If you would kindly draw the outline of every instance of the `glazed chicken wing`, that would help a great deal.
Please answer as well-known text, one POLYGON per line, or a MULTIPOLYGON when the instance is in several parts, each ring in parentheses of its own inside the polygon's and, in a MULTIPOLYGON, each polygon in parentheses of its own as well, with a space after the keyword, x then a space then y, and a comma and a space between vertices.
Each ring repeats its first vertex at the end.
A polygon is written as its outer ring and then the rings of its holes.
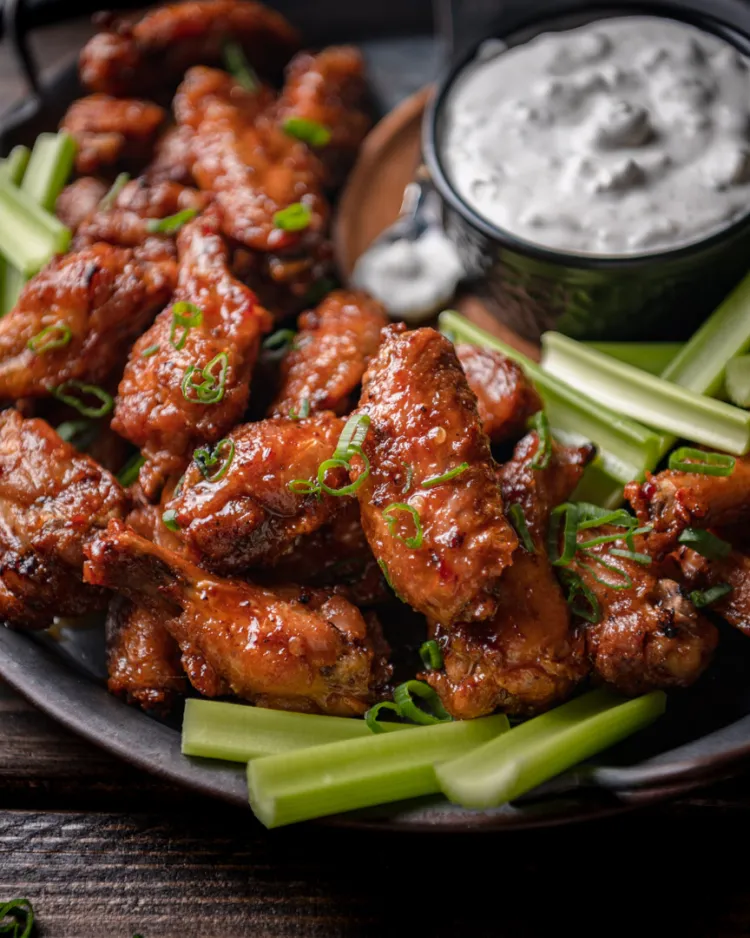
POLYGON ((536 390, 519 365, 496 351, 466 344, 458 344, 456 348, 456 353, 463 368, 470 387, 476 396, 479 415, 486 433, 493 445, 516 440, 524 434, 528 418, 542 409, 542 402, 536 390))
POLYGON ((217 64, 221 61, 225 43, 230 40, 240 44, 255 69, 262 74, 276 74, 300 46, 300 37, 282 15, 267 7, 249 0, 194 0, 153 9, 132 25, 122 21, 113 21, 109 29, 95 35, 81 51, 79 70, 82 84, 92 91, 123 97, 141 94, 176 83, 190 66, 201 64, 217 64))
POLYGON ((241 581, 221 579, 194 566, 177 555, 151 543, 120 525, 114 525, 89 547, 85 573, 88 582, 116 590, 158 616, 182 648, 184 666, 193 685, 208 697, 229 693, 261 705, 344 715, 361 714, 370 704, 387 672, 375 646, 380 644, 357 609, 340 596, 315 594, 291 587, 284 594, 241 581))
POLYGON ((546 469, 534 469, 530 464, 538 448, 538 435, 531 433, 520 442, 511 461, 501 469, 503 499, 507 507, 517 504, 522 512, 533 544, 533 553, 520 544, 514 555, 512 565, 501 577, 497 613, 487 622, 461 623, 447 628, 431 622, 431 637, 437 640, 443 653, 444 670, 422 675, 437 691, 449 712, 457 719, 475 718, 497 710, 530 716, 564 700, 588 672, 583 634, 572 628, 570 612, 547 555, 546 540, 550 511, 572 494, 593 454, 593 447, 568 448, 553 444, 553 454, 546 469))
POLYGON ((356 402, 351 397, 359 387, 370 358, 378 352, 382 330, 389 322, 380 303, 361 292, 340 290, 328 295, 316 310, 305 313, 299 320, 299 330, 292 349, 285 357, 281 365, 282 385, 270 412, 275 415, 299 414, 305 406, 312 412, 329 410, 341 414, 348 414, 356 402))
POLYGON ((147 461, 140 478, 148 497, 152 497, 169 474, 180 470, 185 456, 201 443, 216 443, 238 422, 247 407, 250 379, 263 332, 270 328, 270 317, 258 304, 253 293, 229 274, 227 246, 218 232, 218 217, 206 214, 187 224, 178 234, 179 274, 172 305, 162 312, 134 346, 118 391, 113 428, 140 448, 147 461))
POLYGON ((642 524, 653 524, 653 531, 646 537, 646 548, 651 555, 658 558, 663 557, 676 547, 679 536, 686 527, 705 528, 747 523, 750 519, 750 456, 737 458, 733 472, 727 476, 716 476, 690 472, 667 470, 650 477, 645 483, 632 482, 626 488, 625 493, 642 524))
POLYGON ((682 584, 691 590, 705 591, 720 585, 730 586, 731 591, 711 604, 710 608, 737 629, 750 637, 750 556, 738 550, 733 550, 726 557, 709 560, 687 547, 682 547, 675 553, 674 558, 679 565, 682 584))
POLYGON ((159 129, 166 116, 164 109, 152 102, 134 99, 120 99, 101 94, 94 94, 77 100, 70 106, 61 123, 60 129, 66 131, 77 141, 75 168, 80 174, 92 174, 109 169, 125 162, 147 160, 159 129))
POLYGON ((83 176, 65 187, 57 198, 55 212, 58 218, 75 233, 81 223, 96 211, 110 187, 103 180, 89 176, 83 176))
POLYGON ((447 626, 455 622, 489 619, 497 609, 500 578, 517 546, 517 538, 506 518, 487 438, 480 424, 475 401, 450 342, 431 328, 404 333, 399 325, 385 329, 383 345, 365 373, 359 413, 371 421, 363 449, 371 467, 367 473, 361 457, 352 460, 352 481, 365 477, 357 491, 365 534, 374 553, 399 595, 412 607, 447 626))
MULTIPOLYGON (((332 457, 345 422, 328 412, 305 419, 278 418, 247 424, 236 429, 227 437, 227 442, 210 454, 208 448, 198 451, 186 472, 178 495, 167 507, 175 512, 181 538, 198 556, 202 565, 218 573, 236 575, 258 565, 269 566, 290 551, 299 536, 315 531, 332 518, 342 507, 343 498, 294 490, 295 481, 315 482, 320 464, 332 457)), ((341 487, 347 483, 346 470, 338 469, 327 483, 333 487, 341 487)))
POLYGON ((115 478, 58 436, 48 424, 38 419, 24 419, 16 410, 6 410, 0 416, 0 619, 17 627, 45 628, 54 616, 77 615, 106 607, 107 597, 104 591, 84 585, 82 581, 83 549, 85 542, 114 519, 123 518, 126 508, 126 497, 115 478))
POLYGON ((7 400, 48 395, 52 389, 72 380, 98 385, 109 381, 121 368, 133 339, 147 326, 168 300, 177 277, 174 261, 148 262, 136 251, 103 244, 96 244, 79 252, 56 257, 25 286, 14 309, 0 321, 0 398, 7 400))
POLYGON ((193 129, 187 125, 171 126, 157 142, 154 157, 146 171, 146 177, 151 185, 166 182, 174 182, 190 187, 194 182, 191 171, 192 163, 192 146, 194 135, 193 129))

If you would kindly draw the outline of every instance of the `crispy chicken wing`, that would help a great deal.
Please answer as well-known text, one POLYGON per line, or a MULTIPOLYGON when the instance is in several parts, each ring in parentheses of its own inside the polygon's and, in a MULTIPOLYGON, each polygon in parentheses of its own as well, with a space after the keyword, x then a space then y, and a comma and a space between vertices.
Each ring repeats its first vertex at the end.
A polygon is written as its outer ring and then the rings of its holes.
POLYGON ((463 368, 470 387, 476 396, 479 415, 486 433, 493 444, 516 440, 524 434, 528 418, 542 408, 542 402, 536 390, 519 365, 496 351, 460 343, 456 348, 456 353, 463 368))
MULTIPOLYGON (((405 333, 399 325, 385 329, 383 345, 365 373, 359 411, 372 421, 363 448, 371 467, 357 491, 366 539, 396 590, 412 607, 447 626, 455 622, 489 619, 497 609, 500 578, 517 546, 517 537, 506 519, 487 438, 481 427, 475 401, 450 342, 431 328, 405 333), (405 505, 409 507, 385 514, 392 505, 405 505), (420 539, 419 547, 409 547, 405 540, 420 539), (447 474, 456 474, 440 481, 447 474)), ((353 457, 352 480, 356 481, 366 472, 362 458, 353 457)))
POLYGON ((238 422, 247 407, 250 379, 263 332, 270 328, 270 318, 251 291, 232 277, 228 269, 228 248, 219 233, 217 216, 206 214, 184 226, 177 237, 180 262, 178 282, 172 305, 163 311, 134 346, 118 391, 113 428, 140 448, 147 461, 141 473, 141 483, 150 498, 170 473, 180 470, 185 456, 201 443, 216 443, 238 422))
POLYGON ((68 109, 59 127, 76 139, 77 147, 75 167, 80 174, 91 174, 106 170, 124 162, 137 161, 145 162, 149 156, 158 131, 166 116, 164 109, 152 102, 134 99, 117 99, 104 94, 95 94, 76 100, 68 109))
POLYGON ((190 187, 194 182, 191 171, 192 163, 192 147, 194 132, 190 126, 186 125, 171 126, 156 143, 154 158, 149 165, 146 171, 146 177, 151 185, 166 182, 174 182, 190 187))
POLYGON ((214 193, 222 214, 223 230, 227 236, 253 250, 276 253, 292 251, 296 253, 313 248, 323 238, 328 218, 328 207, 322 192, 323 168, 318 159, 304 143, 285 133, 270 113, 263 113, 269 101, 266 91, 248 92, 225 72, 199 67, 189 70, 175 97, 175 111, 178 121, 195 129, 192 147, 192 174, 201 188, 214 193), (300 203, 308 217, 277 227, 277 213, 300 203))
POLYGON ((82 84, 92 91, 119 96, 142 94, 177 82, 189 67, 199 64, 217 64, 221 62, 224 45, 229 40, 240 43, 255 69, 261 73, 276 73, 299 47, 300 37, 282 15, 267 7, 249 0, 194 0, 153 9, 132 25, 122 21, 112 21, 109 29, 95 35, 82 50, 78 66, 82 84))
POLYGON ((735 628, 750 636, 750 556, 738 550, 734 550, 723 558, 709 560, 692 550, 683 546, 673 555, 680 568, 681 581, 688 589, 701 591, 725 584, 731 587, 731 592, 711 604, 711 609, 720 615, 735 628))
POLYGON ((190 680, 206 696, 231 693, 260 705, 345 715, 361 714, 373 700, 387 672, 379 654, 380 643, 356 608, 339 596, 290 588, 282 592, 210 575, 176 555, 149 542, 116 523, 90 546, 84 575, 90 583, 113 588, 159 617, 179 644, 190 680))
POLYGON ((588 672, 583 634, 571 627, 570 611, 548 558, 546 546, 547 529, 551 510, 571 495, 593 454, 593 447, 567 448, 554 444, 552 457, 546 469, 534 469, 530 464, 538 448, 538 436, 532 432, 519 443, 512 459, 500 471, 505 506, 520 505, 534 546, 533 554, 520 544, 513 557, 513 564, 501 577, 497 612, 491 620, 479 623, 461 623, 447 628, 431 622, 431 637, 437 640, 443 652, 444 671, 433 671, 423 676, 438 692, 446 708, 456 718, 474 718, 493 712, 497 707, 509 713, 536 714, 565 699, 588 672))
POLYGON ((626 488, 625 493, 642 524, 653 524, 653 531, 646 538, 646 548, 653 557, 663 557, 676 547, 679 536, 687 526, 705 528, 735 524, 746 524, 750 517, 750 456, 738 458, 731 474, 723 477, 673 470, 667 470, 649 477, 645 483, 632 482, 626 488))
POLYGON ((51 389, 72 379, 98 385, 106 382, 119 372, 132 341, 151 321, 168 300, 177 277, 174 261, 148 262, 136 251, 103 244, 95 244, 76 253, 56 257, 26 285, 14 309, 0 321, 0 398, 7 400, 48 395, 51 389))
POLYGON ((52 428, 40 419, 23 419, 16 410, 6 410, 0 416, 0 619, 18 627, 41 628, 48 626, 54 616, 77 615, 106 607, 107 596, 104 591, 86 586, 82 583, 83 545, 99 530, 105 528, 110 520, 124 517, 127 498, 115 478, 69 444, 62 441, 52 428))
MULTIPOLYGON (((228 437, 228 442, 216 452, 217 462, 208 466, 202 457, 193 460, 186 472, 178 495, 167 506, 174 511, 182 540, 196 551, 202 565, 218 573, 236 575, 258 565, 269 566, 290 551, 299 536, 315 531, 328 521, 343 507, 343 498, 293 491, 289 486, 294 480, 315 481, 320 464, 332 457, 344 422, 328 412, 305 419, 276 418, 238 427, 228 437), (231 458, 227 471, 221 472, 222 461, 231 458)), ((346 470, 338 469, 327 484, 340 487, 347 483, 346 470)))
POLYGON ((330 410, 340 414, 349 413, 355 404, 352 395, 358 389, 369 361, 379 350, 381 330, 389 323, 382 304, 362 292, 339 290, 329 294, 317 308, 300 316, 299 330, 292 349, 285 357, 281 365, 282 381, 278 395, 271 409, 271 414, 299 413, 305 405, 313 412, 330 410))
POLYGON ((65 225, 75 232, 81 223, 96 211, 109 188, 108 184, 102 180, 89 176, 83 176, 65 187, 57 198, 55 209, 56 215, 65 225))

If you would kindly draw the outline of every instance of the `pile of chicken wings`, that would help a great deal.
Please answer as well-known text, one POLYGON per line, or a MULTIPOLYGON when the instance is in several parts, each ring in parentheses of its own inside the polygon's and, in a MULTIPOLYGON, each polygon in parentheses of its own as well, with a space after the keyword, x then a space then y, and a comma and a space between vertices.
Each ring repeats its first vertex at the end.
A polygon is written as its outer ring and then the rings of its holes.
MULTIPOLYGON (((10 628, 46 629, 54 618, 106 610, 110 690, 145 708, 166 711, 187 693, 238 698, 261 706, 355 716, 391 693, 392 655, 381 628, 398 604, 409 606, 442 653, 442 666, 422 674, 455 718, 473 718, 496 710, 527 715, 552 707, 588 678, 630 693, 692 683, 709 664, 718 630, 689 600, 688 591, 727 581, 736 587, 717 608, 730 624, 750 632, 750 559, 742 550, 742 523, 750 513, 747 459, 727 479, 667 471, 627 490, 643 529, 635 547, 653 558, 649 565, 607 555, 631 586, 599 576, 589 554, 607 554, 607 540, 571 564, 602 613, 594 620, 572 603, 550 557, 550 515, 570 497, 595 454, 592 446, 567 446, 525 429, 542 402, 518 366, 495 352, 452 343, 434 329, 390 325, 381 305, 363 293, 330 288, 331 249, 327 239, 332 201, 369 126, 362 59, 351 47, 303 53, 297 33, 279 14, 245 0, 196 0, 154 11, 133 22, 109 19, 80 55, 81 82, 91 93, 72 105, 61 124, 78 140, 77 177, 61 194, 56 212, 75 231, 70 253, 56 258, 30 282, 0 327, 0 614, 10 628), (720 528, 737 550, 710 562, 678 541, 686 527, 720 528), (224 68, 228 42, 252 65, 243 77, 224 68), (125 488, 115 474, 138 449, 140 472, 125 488)), ((585 541, 616 530, 607 526, 578 534, 585 541)))

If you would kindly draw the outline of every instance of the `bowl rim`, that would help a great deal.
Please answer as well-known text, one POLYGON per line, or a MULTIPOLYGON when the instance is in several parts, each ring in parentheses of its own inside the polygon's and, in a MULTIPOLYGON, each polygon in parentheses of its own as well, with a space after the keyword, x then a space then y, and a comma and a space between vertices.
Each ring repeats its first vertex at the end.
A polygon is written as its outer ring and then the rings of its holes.
POLYGON ((582 5, 565 0, 559 8, 542 14, 527 11, 508 27, 498 24, 490 32, 471 44, 454 59, 437 83, 425 110, 422 128, 422 148, 424 160, 434 184, 445 203, 457 213, 466 224, 501 247, 550 265, 585 270, 625 271, 664 264, 686 262, 698 255, 712 254, 733 243, 750 228, 750 203, 746 212, 730 224, 699 240, 665 250, 623 255, 567 252, 530 241, 494 224, 469 205, 450 181, 442 163, 440 141, 440 123, 444 105, 458 78, 475 60, 482 45, 492 39, 509 40, 509 47, 525 42, 556 24, 577 20, 580 25, 616 16, 656 16, 688 24, 723 39, 750 58, 750 22, 747 32, 727 20, 693 7, 674 6, 660 0, 623 5, 614 0, 592 0, 582 5))

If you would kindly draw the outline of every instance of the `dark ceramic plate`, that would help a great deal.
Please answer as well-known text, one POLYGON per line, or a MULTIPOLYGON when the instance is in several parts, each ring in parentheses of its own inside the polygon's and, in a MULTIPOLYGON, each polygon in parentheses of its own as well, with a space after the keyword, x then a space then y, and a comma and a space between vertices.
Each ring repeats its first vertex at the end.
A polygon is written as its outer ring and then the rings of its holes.
MULTIPOLYGON (((649 730, 605 754, 598 763, 585 766, 555 780, 514 805, 487 812, 464 811, 436 799, 384 807, 335 819, 350 826, 420 830, 490 830, 558 824, 611 814, 672 797, 739 771, 745 758, 750 758, 750 644, 740 635, 727 629, 712 669, 691 691, 671 696, 667 715, 649 730)), ((55 629, 56 637, 16 632, 0 627, 0 676, 37 706, 71 730, 137 766, 173 782, 237 805, 247 805, 243 767, 185 758, 180 754, 179 721, 163 723, 127 706, 109 695, 105 690, 101 625, 71 628, 64 625, 55 629)), ((396 0, 379 0, 363 10, 338 0, 312 5, 299 0, 279 5, 299 24, 311 42, 350 40, 359 42, 367 58, 376 104, 383 113, 434 78, 438 63, 437 45, 429 36, 430 12, 428 0, 404 4, 396 0), (321 23, 336 22, 336 36, 321 32, 321 23), (394 22, 400 22, 407 35, 394 35, 394 22)), ((0 120, 0 152, 5 153, 16 143, 30 143, 39 132, 56 126, 68 103, 80 92, 72 67, 0 120)), ((482 0, 474 0, 476 8, 488 5, 482 0)))

